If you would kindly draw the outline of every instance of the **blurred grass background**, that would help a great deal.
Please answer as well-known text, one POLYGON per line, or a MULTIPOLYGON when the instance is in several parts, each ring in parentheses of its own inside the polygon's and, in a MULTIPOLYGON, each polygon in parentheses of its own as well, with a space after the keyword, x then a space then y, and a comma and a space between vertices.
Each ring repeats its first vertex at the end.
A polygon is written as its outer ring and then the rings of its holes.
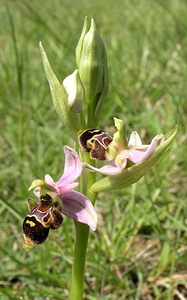
POLYGON ((128 120, 128 132, 136 129, 147 142, 156 134, 169 131, 179 121, 180 127, 176 142, 167 157, 163 160, 140 182, 125 190, 107 194, 101 194, 96 204, 99 220, 97 232, 91 233, 87 257, 86 276, 86 300, 119 300, 134 299, 138 300, 167 299, 182 300, 187 299, 187 226, 187 187, 186 180, 187 146, 186 142, 187 84, 187 2, 183 0, 131 0, 75 1, 71 0, 21 1, 1 1, 0 8, 0 130, 0 281, 0 299, 38 300, 67 299, 72 260, 74 233, 73 221, 66 219, 58 231, 51 232, 47 242, 30 252, 25 252, 22 248, 22 221, 27 212, 26 198, 30 196, 27 190, 32 180, 48 173, 57 179, 63 169, 63 145, 68 142, 68 137, 62 123, 58 118, 53 108, 49 90, 42 64, 38 44, 41 39, 55 70, 62 80, 75 69, 74 51, 82 28, 84 15, 93 16, 107 48, 110 76, 110 90, 100 122, 102 128, 113 125, 112 115, 128 120))

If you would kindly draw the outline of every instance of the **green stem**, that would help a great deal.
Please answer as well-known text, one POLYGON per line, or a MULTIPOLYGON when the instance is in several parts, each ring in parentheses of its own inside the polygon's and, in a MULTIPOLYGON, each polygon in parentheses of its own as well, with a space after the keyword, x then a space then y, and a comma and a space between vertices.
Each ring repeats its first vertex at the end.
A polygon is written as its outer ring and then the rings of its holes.
POLYGON ((88 104, 88 117, 87 124, 87 128, 95 128, 97 126, 97 122, 95 116, 94 109, 92 104, 91 101, 90 102, 91 104, 88 104))
POLYGON ((81 300, 83 299, 84 285, 84 275, 85 263, 87 246, 88 242, 89 232, 89 227, 86 225, 80 223, 76 223, 76 239, 74 251, 74 259, 72 271, 71 285, 70 300, 81 300))
MULTIPOLYGON (((84 287, 84 275, 86 256, 87 247, 89 235, 89 227, 86 225, 76 222, 75 223, 76 233, 76 237, 74 251, 74 257, 72 271, 71 283, 70 300, 81 300, 83 299, 84 287)), ((86 177, 84 171, 81 177, 82 177, 80 181, 80 191, 87 195, 90 201, 91 200, 94 204, 96 196, 96 193, 90 192, 90 187, 95 181, 95 173, 89 172, 86 177)), ((84 161, 91 163, 90 159, 87 154, 83 154, 84 156, 84 161)))

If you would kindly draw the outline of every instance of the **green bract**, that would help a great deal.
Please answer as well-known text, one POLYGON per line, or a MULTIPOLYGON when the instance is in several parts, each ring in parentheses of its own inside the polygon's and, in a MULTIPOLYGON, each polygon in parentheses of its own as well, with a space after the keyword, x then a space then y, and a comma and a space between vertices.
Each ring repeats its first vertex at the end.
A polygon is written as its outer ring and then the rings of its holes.
POLYGON ((91 187, 91 191, 96 192, 100 192, 112 190, 121 189, 133 184, 140 180, 163 156, 167 153, 171 146, 177 133, 177 127, 176 127, 166 135, 166 138, 164 142, 160 143, 160 145, 159 145, 151 156, 144 160, 140 163, 134 165, 124 170, 121 174, 114 176, 108 176, 98 181, 94 184, 91 187))
POLYGON ((79 119, 79 115, 72 111, 71 107, 68 104, 68 98, 63 86, 62 85, 57 78, 49 62, 46 54, 41 42, 40 43, 40 48, 44 67, 47 79, 49 84, 52 97, 54 106, 56 111, 63 121, 63 124, 67 127, 71 134, 75 141, 76 139, 77 141, 77 133, 81 128, 80 122, 79 119))
POLYGON ((89 24, 90 26, 89 21, 87 15, 84 20, 84 22, 82 32, 78 43, 76 49, 75 53, 76 55, 76 60, 77 66, 79 66, 81 55, 83 45, 83 41, 86 33, 87 33, 89 29, 89 24))

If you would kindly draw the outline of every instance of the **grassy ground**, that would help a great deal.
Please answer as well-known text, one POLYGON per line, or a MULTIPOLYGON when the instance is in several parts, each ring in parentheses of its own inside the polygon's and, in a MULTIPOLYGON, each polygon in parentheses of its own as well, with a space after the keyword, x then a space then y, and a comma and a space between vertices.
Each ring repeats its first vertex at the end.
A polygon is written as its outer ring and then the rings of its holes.
POLYGON ((59 230, 51 233, 46 243, 28 253, 22 249, 22 220, 27 213, 26 198, 31 195, 27 190, 33 178, 40 178, 48 172, 56 179, 63 169, 63 157, 62 146, 68 142, 68 137, 52 106, 51 98, 42 65, 38 44, 41 39, 56 71, 62 79, 75 69, 74 50, 79 36, 85 15, 94 16, 107 48, 110 74, 110 92, 102 113, 101 127, 112 126, 112 115, 128 120, 128 131, 139 130, 145 141, 149 141, 151 137, 161 132, 166 132, 179 121, 180 127, 176 142, 167 157, 140 182, 129 188, 112 194, 101 194, 96 204, 99 219, 98 230, 90 236, 86 273, 86 284, 87 300, 118 300, 187 299, 187 255, 186 246, 187 234, 186 169, 187 157, 186 153, 187 77, 187 4, 185 0, 155 0, 129 1, 125 0, 81 1, 66 0, 28 1, 1 1, 0 12, 0 99, 0 157, 0 240, 0 299, 38 300, 67 299, 72 259, 74 232, 73 222, 67 218, 59 230))

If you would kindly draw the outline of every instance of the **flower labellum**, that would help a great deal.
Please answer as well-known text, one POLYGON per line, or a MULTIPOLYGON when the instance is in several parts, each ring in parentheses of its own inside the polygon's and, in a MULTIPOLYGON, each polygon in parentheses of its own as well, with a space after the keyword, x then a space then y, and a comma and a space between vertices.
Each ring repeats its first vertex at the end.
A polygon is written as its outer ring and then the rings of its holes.
POLYGON ((84 151, 89 152, 90 152, 90 156, 92 159, 99 160, 105 160, 106 158, 106 151, 108 147, 109 144, 111 143, 112 139, 111 137, 107 132, 95 129, 90 129, 86 130, 79 135, 79 142, 84 151))
POLYGON ((45 194, 47 195, 42 195, 40 198, 40 203, 37 203, 31 200, 28 200, 28 204, 30 212, 25 218, 23 224, 23 229, 24 245, 23 245, 25 249, 29 249, 34 247, 35 245, 40 244, 44 242, 48 236, 50 227, 52 229, 56 229, 62 224, 63 220, 63 216, 59 209, 55 207, 53 200, 50 196, 51 195, 45 194))

